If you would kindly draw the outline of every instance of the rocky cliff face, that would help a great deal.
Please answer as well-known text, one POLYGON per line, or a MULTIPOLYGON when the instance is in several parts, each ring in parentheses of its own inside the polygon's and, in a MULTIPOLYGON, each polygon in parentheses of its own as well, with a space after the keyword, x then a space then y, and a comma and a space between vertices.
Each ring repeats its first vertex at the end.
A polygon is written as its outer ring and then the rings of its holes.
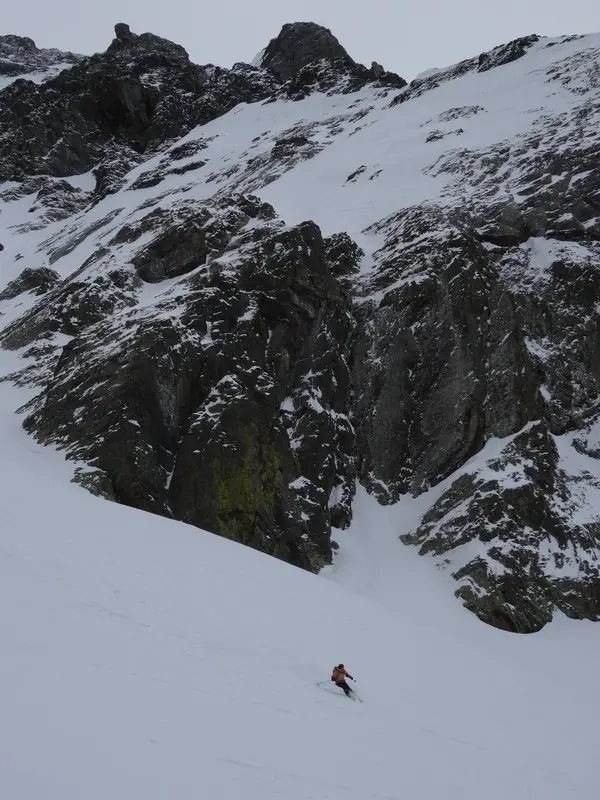
POLYGON ((0 35, 0 88, 4 88, 17 78, 25 78, 38 82, 48 78, 58 71, 72 66, 83 58, 72 53, 67 53, 54 49, 38 49, 31 38, 12 35, 0 35))
POLYGON ((315 571, 332 558, 332 529, 349 525, 356 479, 383 503, 399 503, 399 538, 453 573, 464 605, 490 624, 521 632, 539 630, 558 609, 572 617, 600 617, 600 472, 598 440, 600 264, 600 88, 597 37, 524 38, 409 84, 375 63, 369 69, 353 61, 330 31, 310 23, 287 24, 253 64, 237 64, 230 70, 192 64, 183 48, 151 34, 136 35, 120 23, 106 52, 89 58, 38 50, 30 40, 0 37, 0 63, 18 64, 0 95, 1 344, 23 359, 11 379, 33 389, 24 424, 40 440, 57 444, 77 463, 76 481, 104 497, 195 524, 315 571), (402 502, 411 494, 422 501, 423 517, 414 531, 402 528, 402 502))

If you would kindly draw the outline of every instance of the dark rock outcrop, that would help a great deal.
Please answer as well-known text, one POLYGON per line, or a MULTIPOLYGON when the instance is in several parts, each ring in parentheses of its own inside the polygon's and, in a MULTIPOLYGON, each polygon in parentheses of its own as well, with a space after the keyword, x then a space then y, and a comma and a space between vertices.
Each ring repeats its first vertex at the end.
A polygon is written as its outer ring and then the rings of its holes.
POLYGON ((268 69, 284 81, 296 78, 302 69, 309 65, 315 65, 322 61, 332 64, 338 64, 348 68, 354 67, 355 63, 330 30, 311 22, 298 22, 285 24, 277 37, 271 40, 264 52, 261 61, 261 66, 268 69))
POLYGON ((148 153, 163 143, 221 115, 240 103, 254 102, 274 96, 279 92, 298 97, 313 88, 329 90, 344 82, 347 91, 354 91, 371 82, 390 87, 402 87, 406 82, 392 73, 370 70, 356 64, 328 31, 311 23, 287 25, 267 49, 263 62, 267 70, 237 63, 229 70, 211 66, 203 67, 192 64, 184 48, 151 33, 134 34, 124 22, 115 26, 115 37, 105 53, 83 58, 67 55, 73 67, 39 85, 29 81, 17 80, 0 93, 0 180, 19 180, 34 173, 62 177, 96 168, 116 151, 129 167, 137 155, 148 153))
POLYGON ((70 64, 75 64, 84 57, 68 52, 63 52, 56 49, 38 49, 31 38, 14 35, 0 35, 0 77, 17 77, 33 73, 52 73, 53 68, 68 68, 70 64))
POLYGON ((262 54, 260 64, 285 84, 288 95, 298 100, 314 90, 325 91, 355 91, 370 83, 374 82, 386 87, 401 88, 406 85, 405 81, 396 74, 388 72, 380 65, 373 63, 370 70, 353 60, 329 29, 311 22, 297 22, 284 25, 278 36, 272 40, 262 54))
MULTIPOLYGON (((396 502, 404 492, 416 494, 449 484, 417 529, 403 536, 450 570, 460 585, 457 593, 469 608, 490 624, 520 632, 533 632, 550 620, 556 607, 571 617, 599 618, 600 542, 592 499, 598 485, 593 469, 579 468, 571 432, 595 423, 600 393, 600 363, 598 359, 600 290, 599 177, 591 166, 600 156, 600 137, 590 122, 596 89, 592 52, 584 50, 548 70, 549 80, 560 81, 583 98, 576 110, 555 118, 545 116, 527 133, 497 147, 478 150, 450 148, 431 167, 429 175, 451 176, 445 210, 426 204, 391 217, 376 226, 386 239, 377 256, 377 269, 360 287, 366 299, 374 294, 381 298, 376 305, 362 304, 353 380, 359 388, 355 415, 361 479, 385 502, 396 502), (488 442, 520 433, 499 459, 485 460, 488 442), (476 455, 474 468, 464 467, 476 455)), ((398 98, 404 102, 466 71, 482 71, 521 57, 538 39, 530 37, 496 49, 486 56, 416 82, 398 98)), ((444 125, 485 111, 480 106, 450 109, 430 122, 444 125)))
MULTIPOLYGON (((518 632, 536 631, 551 619, 554 607, 573 617, 600 618, 597 587, 600 575, 599 525, 592 512, 578 517, 574 510, 600 485, 589 471, 572 472, 573 453, 568 434, 597 417, 600 392, 600 317, 600 245, 589 234, 584 247, 540 238, 538 256, 535 237, 498 235, 490 247, 477 232, 478 219, 421 206, 386 221, 387 242, 378 255, 380 266, 363 290, 385 294, 378 306, 362 304, 353 373, 357 394, 354 416, 362 482, 385 503, 398 501, 403 493, 421 494, 458 472, 490 441, 521 433, 497 458, 465 472, 436 501, 417 530, 402 537, 451 567, 465 605, 487 622, 518 632)), ((511 225, 519 228, 528 224, 512 210, 511 225)))
POLYGON ((454 224, 436 209, 419 208, 410 210, 387 222, 389 233, 388 243, 380 253, 381 264, 368 291, 388 289, 378 309, 364 304, 355 358, 355 384, 361 388, 356 407, 363 460, 361 473, 363 481, 375 492, 386 486, 382 499, 394 500, 407 491, 418 493, 448 476, 481 448, 487 437, 508 435, 541 414, 540 378, 528 352, 519 301, 508 294, 500 284, 489 255, 473 230, 454 224))
MULTIPOLYGON (((76 481, 102 496, 206 528, 314 571, 331 559, 331 528, 349 525, 355 478, 384 504, 420 495, 424 513, 414 528, 397 534, 456 578, 457 594, 471 611, 490 624, 517 632, 536 632, 559 609, 571 617, 600 618, 600 517, 596 510, 600 479, 600 210, 597 53, 592 48, 525 37, 410 84, 376 64, 358 65, 327 29, 308 23, 289 24, 265 49, 260 65, 236 64, 231 70, 192 64, 183 48, 152 34, 135 34, 121 22, 106 53, 68 62, 72 67, 39 83, 18 79, 0 93, 0 180, 0 212, 6 221, 2 254, 27 268, 2 290, 2 347, 20 350, 25 364, 12 378, 39 391, 27 406, 27 428, 41 440, 55 443, 79 463, 76 481), (402 144, 384 130, 402 131, 404 103, 463 75, 503 69, 509 77, 533 47, 541 100, 564 93, 565 101, 542 111, 526 109, 509 139, 490 134, 487 145, 475 146, 493 108, 484 94, 452 98, 409 129, 427 155, 408 183, 435 186, 437 201, 397 207, 384 205, 396 182, 386 158, 402 144), (320 192, 320 168, 327 191, 342 201, 328 224, 351 218, 357 241, 341 231, 325 239, 315 221, 288 227, 264 198, 283 198, 273 184, 304 163, 286 189, 297 193, 296 175, 311 175, 308 192, 320 192), (326 113, 303 114, 317 104, 291 105, 316 91, 335 97, 326 113), (224 124, 190 132, 243 103, 224 124), (338 143, 340 160, 328 175, 327 149, 338 143), (375 177, 384 184, 382 196, 369 195, 375 177), (369 141, 359 154, 345 142, 369 141), (384 109, 389 88, 403 89, 384 109), (554 60, 546 48, 566 44, 554 60), (65 176, 90 171, 94 181, 65 176), (380 199, 390 216, 375 217, 380 199), (359 134, 373 124, 373 138, 359 134), (374 157, 370 142, 383 144, 374 157)), ((10 41, 11 52, 40 58, 32 41, 10 41)))
POLYGON ((522 633, 536 632, 551 620, 556 607, 572 618, 600 619, 600 585, 598 581, 598 539, 600 529, 597 523, 579 524, 573 520, 581 480, 562 471, 556 445, 546 426, 537 422, 515 437, 480 473, 466 474, 454 482, 426 514, 418 530, 403 537, 406 543, 419 545, 421 554, 431 553, 451 559, 454 550, 480 542, 480 551, 454 572, 460 586, 456 593, 482 620, 498 627, 522 633))
POLYGON ((60 276, 53 270, 46 268, 26 268, 16 279, 8 283, 5 289, 0 292, 0 301, 12 299, 26 292, 30 292, 36 295, 42 295, 59 282, 60 276))
POLYGON ((210 76, 204 68, 193 64, 182 47, 152 34, 135 35, 120 23, 117 37, 105 53, 81 59, 71 68, 40 85, 18 80, 0 93, 0 180, 12 180, 35 174, 62 176, 85 172, 104 160, 111 150, 129 149, 132 157, 179 135, 224 113, 238 103, 256 101, 269 95, 275 84, 263 72, 249 67, 235 67, 210 76))
POLYGON ((125 23, 117 23, 114 28, 115 34, 115 38, 108 49, 109 52, 123 49, 134 46, 139 41, 140 37, 131 32, 129 25, 125 23))
POLYGON ((265 551, 305 568, 316 569, 331 559, 330 523, 349 524, 354 470, 352 429, 348 421, 350 376, 348 365, 353 328, 348 295, 334 276, 356 269, 356 251, 343 239, 325 240, 312 222, 288 230, 273 218, 273 209, 251 197, 236 196, 199 208, 183 204, 167 218, 150 213, 137 227, 119 230, 111 245, 115 257, 149 230, 161 228, 161 237, 140 249, 133 263, 144 279, 157 280, 172 276, 173 262, 165 261, 164 252, 179 253, 191 275, 175 295, 157 303, 154 314, 133 308, 140 281, 129 271, 120 276, 109 269, 111 251, 101 253, 3 334, 4 346, 21 347, 48 332, 61 332, 75 337, 62 351, 41 401, 26 425, 45 441, 54 441, 80 460, 93 461, 117 501, 181 519, 265 551), (191 264, 185 253, 195 254, 191 264))

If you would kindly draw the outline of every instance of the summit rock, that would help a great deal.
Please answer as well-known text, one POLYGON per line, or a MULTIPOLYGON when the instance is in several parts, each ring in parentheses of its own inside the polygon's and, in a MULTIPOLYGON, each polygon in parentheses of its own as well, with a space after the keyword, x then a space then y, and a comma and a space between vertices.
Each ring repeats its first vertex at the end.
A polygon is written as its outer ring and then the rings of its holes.
POLYGON ((323 61, 334 63, 347 67, 354 67, 355 63, 344 48, 330 30, 320 25, 310 22, 297 22, 284 25, 278 36, 270 41, 263 54, 261 61, 261 66, 270 70, 280 78, 284 80, 295 78, 304 67, 323 61))

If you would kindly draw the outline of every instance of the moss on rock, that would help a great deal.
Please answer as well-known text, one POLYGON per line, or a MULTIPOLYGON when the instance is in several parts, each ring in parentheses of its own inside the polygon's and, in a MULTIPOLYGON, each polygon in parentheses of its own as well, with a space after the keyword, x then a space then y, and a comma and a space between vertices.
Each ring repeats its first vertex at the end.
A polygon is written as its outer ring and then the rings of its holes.
POLYGON ((282 489, 282 470, 279 456, 274 444, 268 440, 266 431, 262 431, 253 420, 243 424, 238 425, 232 437, 237 443, 235 458, 230 458, 233 451, 228 448, 215 453, 212 462, 212 471, 214 478, 216 512, 221 534, 238 541, 246 543, 251 539, 258 517, 269 520, 274 519, 282 489))

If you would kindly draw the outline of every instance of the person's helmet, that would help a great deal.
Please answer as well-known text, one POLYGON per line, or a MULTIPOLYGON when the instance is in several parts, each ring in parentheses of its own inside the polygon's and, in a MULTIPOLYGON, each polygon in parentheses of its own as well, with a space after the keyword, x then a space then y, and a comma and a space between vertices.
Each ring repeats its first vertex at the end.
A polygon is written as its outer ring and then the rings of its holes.
POLYGON ((339 664, 338 667, 338 669, 343 669, 344 667, 344 665, 343 664, 339 664))

